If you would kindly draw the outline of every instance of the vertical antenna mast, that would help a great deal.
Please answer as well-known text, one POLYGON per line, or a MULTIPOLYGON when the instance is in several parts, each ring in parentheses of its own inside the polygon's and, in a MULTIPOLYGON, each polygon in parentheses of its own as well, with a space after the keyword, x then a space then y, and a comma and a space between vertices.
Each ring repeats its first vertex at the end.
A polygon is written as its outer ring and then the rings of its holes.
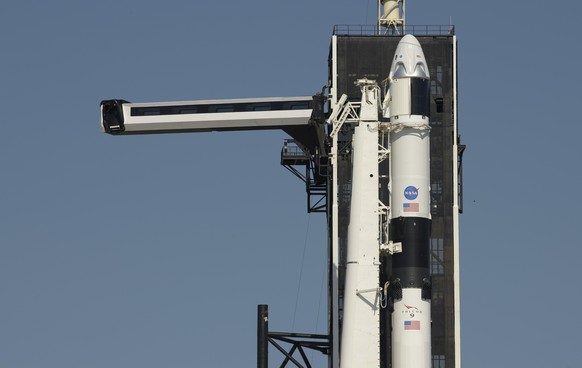
POLYGON ((378 0, 378 30, 380 34, 382 27, 386 28, 386 33, 400 34, 404 34, 405 26, 405 0, 378 0))

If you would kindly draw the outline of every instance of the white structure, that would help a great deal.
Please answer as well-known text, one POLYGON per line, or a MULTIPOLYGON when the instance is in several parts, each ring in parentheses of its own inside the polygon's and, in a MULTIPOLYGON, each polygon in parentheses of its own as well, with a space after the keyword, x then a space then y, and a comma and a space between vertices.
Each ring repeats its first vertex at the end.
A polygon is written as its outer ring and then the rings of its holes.
POLYGON ((430 288, 428 293, 423 293, 423 288, 429 287, 430 281, 429 259, 430 255, 430 182, 429 99, 430 95, 429 86, 430 78, 426 61, 421 46, 413 36, 405 35, 397 46, 389 76, 389 89, 385 99, 385 110, 390 120, 390 207, 391 229, 402 235, 403 253, 395 256, 393 262, 393 277, 401 281, 401 298, 394 300, 394 310, 392 314, 392 368, 428 368, 432 367, 431 356, 431 325, 430 288))
POLYGON ((121 100, 109 100, 101 102, 101 127, 102 131, 113 134, 140 134, 172 132, 195 132, 241 130, 274 129, 292 126, 308 126, 313 110, 311 103, 313 99, 311 96, 264 98, 252 99, 208 100, 142 103, 132 103, 121 100))
POLYGON ((388 29, 393 29, 398 33, 404 30, 405 24, 405 0, 378 0, 378 23, 379 27, 384 27, 388 29))
POLYGON ((380 306, 379 281, 380 251, 378 242, 380 225, 379 219, 378 156, 380 90, 376 83, 368 80, 358 80, 362 93, 358 122, 354 129, 353 140, 353 171, 350 222, 348 230, 348 243, 343 322, 340 363, 342 368, 377 368, 380 364, 380 306))

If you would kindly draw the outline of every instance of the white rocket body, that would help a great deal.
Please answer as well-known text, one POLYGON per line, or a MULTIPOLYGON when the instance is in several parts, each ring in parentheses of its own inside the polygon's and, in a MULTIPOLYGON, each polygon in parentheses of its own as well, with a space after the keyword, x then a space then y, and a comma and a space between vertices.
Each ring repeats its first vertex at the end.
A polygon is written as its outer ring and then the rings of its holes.
POLYGON ((430 271, 429 266, 430 244, 430 165, 429 116, 430 78, 427 64, 421 46, 413 36, 405 35, 397 46, 389 76, 389 89, 384 102, 384 115, 390 119, 390 144, 391 148, 390 167, 390 239, 395 242, 402 242, 402 253, 393 255, 392 287, 397 290, 393 295, 394 309, 392 316, 392 368, 431 368, 430 271))

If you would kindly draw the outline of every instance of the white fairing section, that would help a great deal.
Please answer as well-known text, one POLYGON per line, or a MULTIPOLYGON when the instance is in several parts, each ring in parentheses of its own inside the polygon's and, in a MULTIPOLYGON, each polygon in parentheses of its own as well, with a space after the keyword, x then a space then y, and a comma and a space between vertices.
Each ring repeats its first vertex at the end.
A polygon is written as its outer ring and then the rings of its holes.
MULTIPOLYGON (((379 283, 379 254, 378 231, 379 224, 378 207, 378 121, 367 122, 361 121, 353 134, 353 169, 352 192, 348 233, 347 260, 340 362, 341 368, 379 368, 379 311, 378 287, 379 283)), ((376 107, 376 121, 378 114, 378 104, 374 103, 376 107)), ((377 92, 369 90, 370 96, 377 92)))
POLYGON ((391 188, 392 194, 391 198, 392 218, 405 217, 417 217, 430 218, 430 147, 429 130, 407 125, 410 124, 428 124, 427 117, 411 116, 407 124, 403 121, 396 123, 392 123, 391 142, 391 188))
POLYGON ((431 329, 430 302, 421 299, 421 289, 415 288, 403 289, 403 298, 394 304, 394 311, 392 314, 392 335, 393 339, 392 348, 392 367, 401 368, 431 368, 431 329))

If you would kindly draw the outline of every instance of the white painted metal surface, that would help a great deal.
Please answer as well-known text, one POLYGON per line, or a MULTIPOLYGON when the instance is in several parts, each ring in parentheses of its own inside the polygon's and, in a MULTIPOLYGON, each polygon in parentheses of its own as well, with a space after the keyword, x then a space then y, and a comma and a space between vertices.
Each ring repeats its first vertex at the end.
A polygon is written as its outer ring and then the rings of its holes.
POLYGON ((353 138, 353 170, 350 212, 350 223, 348 228, 347 257, 340 363, 342 368, 378 368, 380 360, 379 320, 380 316, 379 293, 379 254, 378 231, 379 226, 378 207, 378 96, 379 90, 377 86, 362 82, 362 105, 367 107, 361 109, 360 123, 355 127, 353 138))
POLYGON ((453 119, 454 140, 453 147, 453 173, 453 233, 454 265, 454 300, 455 348, 455 368, 461 368, 461 339, 460 316, 460 281, 459 228, 459 201, 458 160, 458 141, 457 143, 458 131, 457 80, 457 43, 456 36, 453 36, 453 119))
POLYGON ((382 0, 383 9, 383 13, 382 18, 386 20, 399 20, 401 19, 400 14, 400 0, 382 0))
MULTIPOLYGON (((417 39, 411 35, 405 35, 400 41, 395 52, 390 71, 389 76, 392 82, 397 79, 402 78, 418 78, 429 79, 429 71, 423 51, 417 39)), ((406 98, 404 95, 402 98, 406 98)))
MULTIPOLYGON (((132 116, 126 117, 125 124, 125 132, 129 133, 167 131, 206 131, 218 129, 246 129, 270 127, 282 127, 292 125, 307 125, 311 116, 312 110, 286 110, 284 111, 259 111, 215 113, 150 116, 132 116)), ((128 116, 128 107, 124 106, 124 116, 128 116)))
MULTIPOLYGON (((413 80, 429 80, 428 67, 421 46, 413 36, 405 35, 397 46, 389 75, 389 94, 385 99, 384 111, 389 113, 390 121, 390 190, 391 218, 413 217, 430 219, 430 160, 429 121, 427 116, 419 115, 414 111, 413 104, 414 93, 421 93, 412 89, 413 80)), ((412 287, 404 285, 402 292, 402 299, 395 301, 392 316, 392 368, 430 368, 432 359, 431 346, 431 318, 430 299, 423 299, 421 286, 412 287)), ((428 89, 424 92, 428 95, 428 89)))
POLYGON ((428 118, 422 117, 411 118, 409 114, 401 117, 391 124, 391 192, 395 194, 391 195, 391 218, 406 217, 417 217, 430 218, 430 163, 429 159, 430 153, 428 118))
POLYGON ((405 0, 378 0, 378 10, 379 16, 378 23, 379 27, 383 26, 387 28, 392 28, 398 31, 400 26, 403 31, 405 24, 405 0))
POLYGON ((392 314, 392 334, 393 338, 392 349, 392 367, 431 368, 431 358, 430 354, 423 354, 418 352, 431 352, 431 330, 430 303, 421 298, 421 289, 417 288, 403 289, 403 299, 394 303, 394 311, 392 314))
MULTIPOLYGON (((331 287, 329 303, 331 312, 330 319, 332 343, 331 355, 329 361, 330 368, 339 368, 340 341, 339 336, 339 234, 338 225, 339 221, 338 186, 338 136, 335 134, 331 136, 332 140, 332 144, 330 156, 330 162, 332 169, 332 180, 331 197, 327 201, 331 201, 332 221, 331 225, 332 229, 329 242, 331 258, 331 287)), ((331 45, 333 58, 332 69, 332 81, 329 99, 330 99, 330 109, 335 112, 338 103, 337 88, 338 83, 337 78, 338 74, 337 67, 337 36, 333 35, 331 45)))

